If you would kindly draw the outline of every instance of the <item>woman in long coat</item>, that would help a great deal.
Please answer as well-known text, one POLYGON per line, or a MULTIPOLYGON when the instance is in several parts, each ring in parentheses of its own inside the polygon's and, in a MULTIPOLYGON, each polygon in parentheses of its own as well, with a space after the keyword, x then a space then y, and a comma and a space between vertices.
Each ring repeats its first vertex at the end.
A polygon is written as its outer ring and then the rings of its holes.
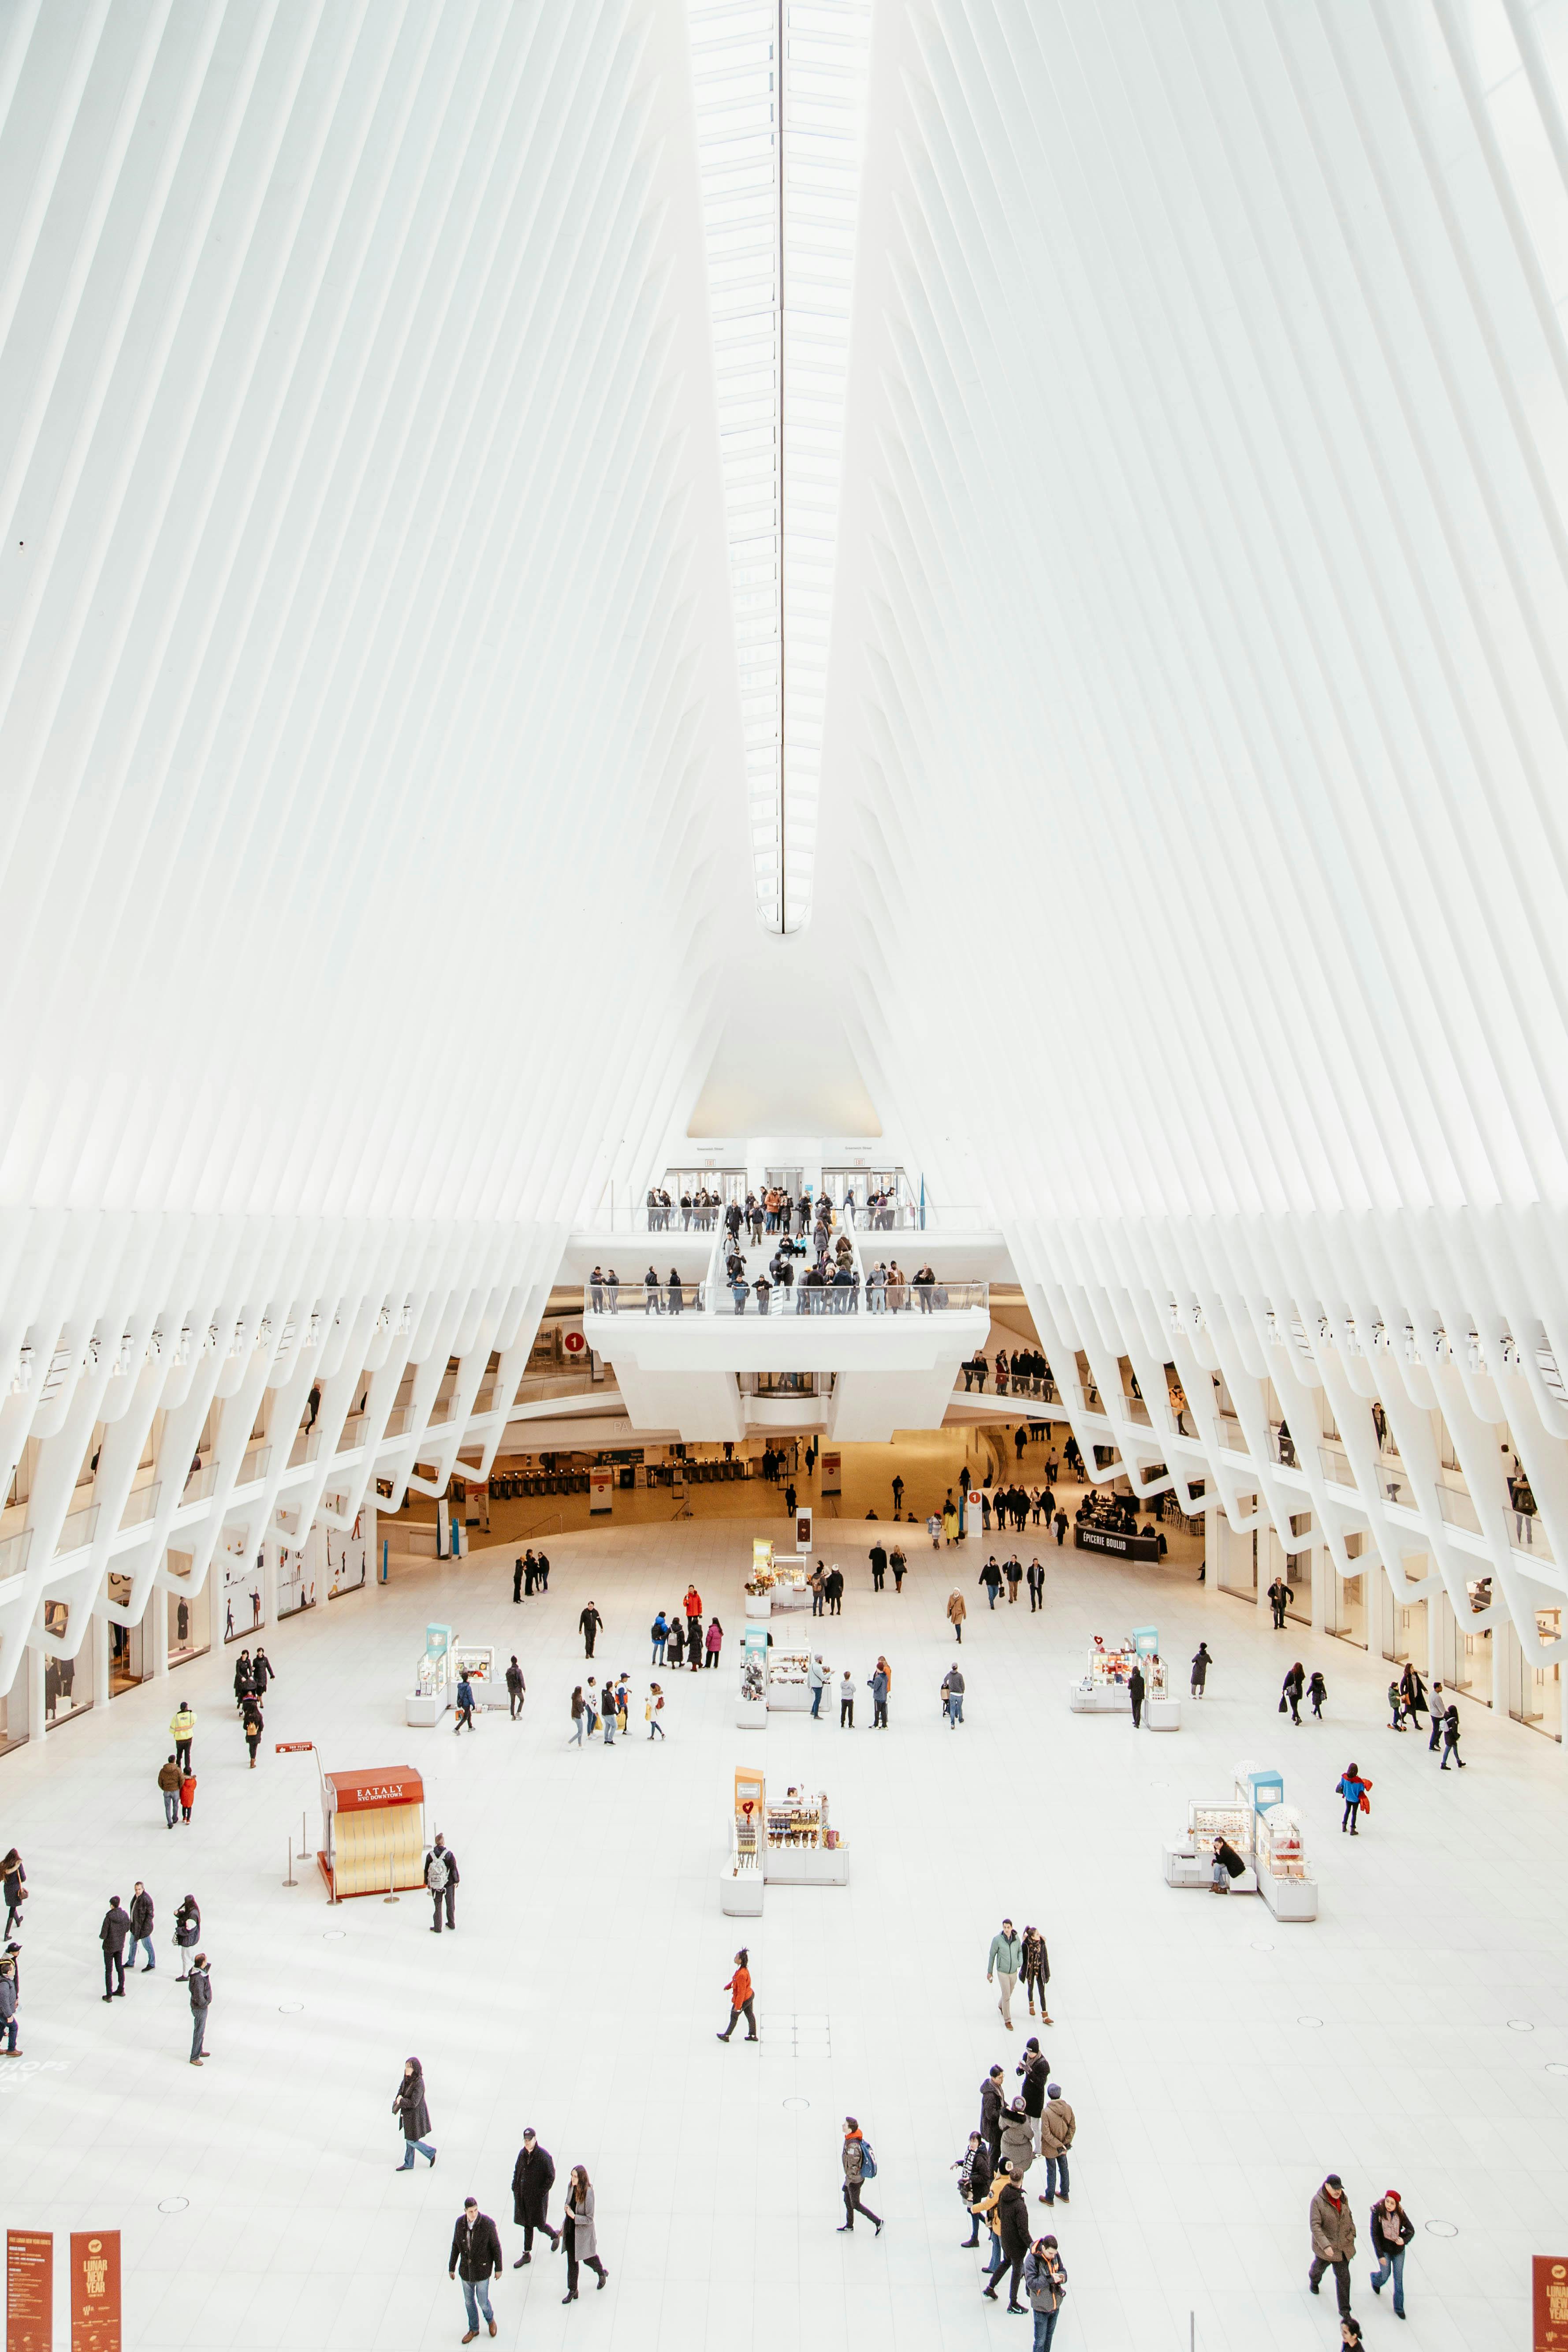
POLYGON ((400 2117, 405 2139, 405 2158, 398 2169, 413 2169, 416 2152, 424 2154, 433 2168, 437 2149, 427 2140, 432 2126, 426 2103, 422 2065, 417 2056, 406 2059, 404 2073, 393 2103, 393 2112, 400 2117))
POLYGON ((561 2243, 567 2257, 568 2291, 563 2303, 578 2299, 579 2264, 585 2264, 596 2272, 600 2290, 607 2284, 608 2271, 597 2256, 594 2193, 584 2167, 573 2166, 568 2187, 561 2243))

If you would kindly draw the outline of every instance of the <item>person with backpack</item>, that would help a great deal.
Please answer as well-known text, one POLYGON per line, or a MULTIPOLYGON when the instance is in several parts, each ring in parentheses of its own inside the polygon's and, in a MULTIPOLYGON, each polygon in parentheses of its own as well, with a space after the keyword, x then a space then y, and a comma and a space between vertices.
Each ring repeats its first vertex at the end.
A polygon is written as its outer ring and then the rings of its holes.
POLYGON ((669 1635, 669 1624, 661 1608, 657 1613, 651 1630, 652 1654, 650 1663, 662 1667, 665 1663, 665 1653, 669 1635))
POLYGON ((242 1730, 248 1751, 250 1770, 256 1769, 257 1754, 265 1727, 259 1702, 254 1696, 248 1696, 242 1705, 242 1730))
POLYGON ((1023 2283, 1026 2300, 1034 2316, 1033 2352, 1048 2352, 1067 2289, 1067 2275, 1054 2235, 1045 2235, 1036 2241, 1024 2265, 1023 2283))
POLYGON ((665 1704, 661 1685, 652 1681, 649 1685, 645 1715, 649 1726, 649 1739, 664 1740, 667 1735, 658 1718, 665 1704))
POLYGON ((437 1832, 432 1847, 425 1856, 424 1881, 433 1898, 432 1932, 441 1933, 443 1906, 447 1928, 455 1932, 455 1892, 459 1877, 456 1855, 446 1844, 443 1832, 437 1832))
POLYGON ((1047 2084, 1046 2104, 1042 2116, 1041 2143, 1046 2167, 1047 2188, 1039 2201, 1049 2205, 1070 2202, 1068 2154, 1076 2133, 1076 2117, 1070 2105, 1065 2101, 1059 2084, 1047 2084))
POLYGON ((1008 2311, 1016 2315, 1025 2308, 1016 2300, 1024 2263, 1030 2249, 1026 2200, 1017 2179, 1009 2170, 996 2200, 994 2218, 1000 2256, 990 2285, 982 2290, 984 2299, 996 2300, 1004 2268, 1008 2269, 1008 2311))
MULTIPOLYGON (((174 1940, 183 1963, 186 1952, 195 1946, 199 1937, 200 1924, 200 1912, 194 1896, 187 1895, 177 1906, 174 1917, 174 1940)), ((176 1981, 188 1981, 188 1972, 183 1966, 177 1974, 176 1981)))
POLYGON ((716 2035, 722 2042, 728 2042, 741 2016, 744 2013, 748 2025, 747 2041, 755 2043, 758 2038, 753 2003, 753 1987, 749 1969, 748 1950, 742 1947, 735 1955, 734 1973, 724 1989, 731 1996, 731 2010, 728 2025, 716 2035))
POLYGON ((876 2177, 877 2165, 869 2144, 865 2140, 856 2118, 847 2116, 845 2120, 842 2156, 846 2222, 838 2226, 838 2233, 853 2232, 857 2211, 873 2222, 877 2235, 880 2234, 884 2220, 862 2203, 863 2183, 876 2177))
POLYGON ((516 1720, 521 1718, 525 1699, 525 1681, 516 1655, 512 1653, 505 1678, 509 1697, 510 1719, 516 1720))
POLYGON ((971 2218, 971 2235, 960 2244, 964 2250, 977 2247, 980 2217, 977 2208, 990 2188, 993 2173, 991 2156, 980 2131, 971 2131, 965 2154, 953 2163, 959 2174, 958 2189, 971 2218))

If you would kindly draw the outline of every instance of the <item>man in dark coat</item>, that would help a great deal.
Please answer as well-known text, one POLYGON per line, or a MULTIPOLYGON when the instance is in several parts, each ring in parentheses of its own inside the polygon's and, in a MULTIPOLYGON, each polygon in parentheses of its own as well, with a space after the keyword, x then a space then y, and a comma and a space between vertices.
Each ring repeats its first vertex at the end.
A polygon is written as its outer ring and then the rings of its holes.
POLYGON ((155 1969, 155 1955, 152 1941, 152 1934, 154 1922, 154 1906, 153 1898, 148 1895, 142 1882, 136 1882, 130 1914, 132 1958, 134 1965, 136 1948, 140 1947, 145 1949, 147 1957, 142 1972, 149 1972, 155 1969))
POLYGON ((1016 2180, 1010 2179, 998 2198, 995 2211, 1000 2244, 1000 2260, 991 2285, 982 2291, 986 2299, 995 2300, 1004 2268, 1009 2268, 1009 2311, 1016 2313, 1024 2307, 1017 2303, 1017 2292, 1023 2263, 1029 2251, 1030 2242, 1026 2199, 1016 2180))
POLYGON ((198 1951, 194 1959, 186 1979, 193 2020, 191 2063, 197 2065, 204 2063, 205 2031, 211 2002, 210 1975, 206 1955, 198 1951))
POLYGON ((100 1927, 100 1943, 103 1951, 105 1989, 104 2000, 124 1996, 123 1952, 126 1941, 131 1933, 131 1918, 121 1905, 119 1895, 111 1896, 110 1906, 100 1927))
MULTIPOLYGON (((979 2132, 971 2133, 968 2150, 960 2162, 960 2189, 966 2205, 972 2208, 982 2200, 990 2188, 993 2177, 992 2157, 985 2141, 979 2132)), ((969 2247, 976 2246, 979 2242, 980 2216, 971 2210, 971 2236, 960 2244, 969 2247)))
POLYGON ((521 1605, 524 1570, 524 1560, 521 1555, 514 1559, 514 1570, 512 1601, 514 1605, 521 1605))
POLYGON ((584 1636, 585 1647, 584 1654, 587 1658, 594 1657, 596 1634, 601 1628, 603 1621, 594 1603, 590 1601, 580 1614, 579 1625, 584 1636))
POLYGON ((498 2274, 503 2263, 499 2236, 493 2219, 480 2212, 476 2199, 469 2197, 455 2227, 449 2260, 449 2277, 460 2277, 469 2326, 462 2340, 466 2344, 477 2338, 481 2313, 492 2338, 499 2333, 491 2308, 488 2283, 492 2274, 498 2274))
POLYGON ((979 2129, 988 2149, 993 2176, 1000 2160, 1001 2111, 1005 2097, 1002 2067, 994 2065, 981 2086, 981 2107, 979 2129))
POLYGON ((524 2250, 512 2267, 522 2267, 531 2261, 531 2244, 536 2228, 549 2237, 553 2250, 561 2234, 552 2229, 547 2218, 548 2199, 556 2176, 552 2158, 538 2142, 532 2126, 525 2127, 522 2146, 517 2157, 512 2180, 514 2222, 524 2229, 524 2250))

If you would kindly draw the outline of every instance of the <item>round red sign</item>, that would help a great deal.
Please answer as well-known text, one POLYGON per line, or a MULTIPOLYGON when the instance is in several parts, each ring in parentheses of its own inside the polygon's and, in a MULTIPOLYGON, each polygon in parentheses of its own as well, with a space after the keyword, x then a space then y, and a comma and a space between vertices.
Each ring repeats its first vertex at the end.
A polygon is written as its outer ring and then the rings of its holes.
POLYGON ((566 1333, 563 1339, 563 1346, 566 1352, 573 1355, 584 1351, 586 1345, 584 1335, 580 1331, 574 1330, 566 1333))

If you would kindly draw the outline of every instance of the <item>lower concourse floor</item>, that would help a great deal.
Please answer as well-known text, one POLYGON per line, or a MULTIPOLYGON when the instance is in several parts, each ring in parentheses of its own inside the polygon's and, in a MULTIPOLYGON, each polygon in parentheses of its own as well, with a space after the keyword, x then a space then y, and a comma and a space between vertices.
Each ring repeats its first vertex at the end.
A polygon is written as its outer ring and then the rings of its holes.
MULTIPOLYGON (((122 2231, 128 2347, 419 2348, 458 2341, 466 2324, 447 2257, 466 2193, 497 2220, 508 2264, 494 2296, 501 2343, 863 2351, 1029 2343, 981 2289, 952 2174, 993 2061, 1013 2074, 1029 2023, 1021 1993, 1006 2033, 984 1972, 1002 1915, 1045 1930, 1052 1969, 1045 2053, 1077 2116, 1070 2203, 1029 2213, 1056 2231, 1071 2279, 1057 2352, 1175 2352, 1186 2346, 1302 2352, 1334 2341, 1332 2291, 1307 2295, 1307 2203, 1326 2172, 1343 2175, 1363 2242, 1373 2198, 1397 2187, 1416 2223, 1401 2345, 1429 2352, 1503 2352, 1526 2340, 1530 2254, 1558 2249, 1568 2193, 1563 1753, 1505 1722, 1466 1717, 1462 1775, 1385 1726, 1383 1663, 1195 1583, 1190 1562, 1136 1569, 1049 1548, 1044 1612, 984 1604, 978 1545, 940 1554, 913 1540, 903 1592, 872 1592, 865 1553, 880 1528, 846 1517, 819 1548, 847 1577, 843 1612, 804 1628, 857 1692, 856 1725, 776 1715, 760 1736, 731 1721, 752 1523, 668 1520, 560 1535, 547 1596, 512 1606, 510 1544, 456 1563, 394 1566, 393 1580, 268 1633, 275 1682, 258 1769, 250 1772, 228 1688, 234 1654, 212 1655, 0 1760, 0 1844, 17 1843, 29 1871, 19 2060, 0 2061, 13 2227, 122 2231), (289 1839, 321 1830, 316 1756, 274 1753, 275 1741, 314 1740, 325 1770, 416 1765, 460 1869, 454 1936, 433 1937, 423 1895, 329 1907, 312 1870, 287 1887, 289 1839), (1314 1926, 1279 1927, 1258 1900, 1171 1891, 1161 1880, 1161 1841, 1184 1828, 1188 1798, 1227 1796, 1238 1758, 1279 1765, 1303 1818, 1322 1915, 1314 1926), (735 1767, 762 1762, 770 1780, 826 1790, 850 1863, 846 1889, 771 1888, 760 1920, 725 1918, 718 1888, 735 1767), (564 2263, 543 2250, 521 2271, 509 2181, 526 2124, 556 2160, 589 2168, 608 2286, 563 2309, 564 2263), (521 1657, 529 1690, 521 1723, 486 1712, 474 1736, 407 1728, 403 1708, 430 1620, 521 1657), (1090 1639, 1154 1622, 1184 1704, 1174 1735, 1068 1710, 1090 1639), (649 1622, 692 1581, 725 1632, 719 1672, 665 1673, 667 1742, 646 1738, 649 1622), (104 2011, 97 1931, 109 1898, 142 1878, 155 1900, 157 1967, 104 2011), (211 2063, 193 2070, 171 1916, 191 1892, 212 1966, 211 2063), (626 1668, 635 1692, 628 1741, 570 1745, 573 1685, 626 1668), (156 1780, 176 1693, 197 1709, 194 1820, 166 1831, 156 1780), (438 2164, 403 2174, 392 2097, 407 2054, 423 2059, 438 2164), (866 2198, 888 2227, 843 2236, 839 2146, 844 2115, 858 2116, 880 2165, 866 2198), (763 2043, 719 2045, 733 1951, 749 1946, 763 2043), (1327 1676, 1326 1720, 1294 1727, 1276 1711, 1281 1675, 1297 1656, 1327 1676), (1353 1757, 1374 1784, 1363 1835, 1342 1837, 1334 1783, 1353 1757), (893 1667, 889 1729, 873 1732, 866 1680, 879 1653, 893 1667), (963 1724, 945 1727, 937 1685, 956 1657, 967 1679, 963 1724), (1203 1638, 1214 1657, 1203 1704, 1188 1701, 1186 1665, 1203 1638), (605 1620, 591 1668, 576 1625, 590 1599, 605 1620), (943 1613, 955 1587, 970 1608, 961 1651, 943 1613)), ((1373 2341, 1397 2329, 1357 2256, 1353 2301, 1373 2341)))

